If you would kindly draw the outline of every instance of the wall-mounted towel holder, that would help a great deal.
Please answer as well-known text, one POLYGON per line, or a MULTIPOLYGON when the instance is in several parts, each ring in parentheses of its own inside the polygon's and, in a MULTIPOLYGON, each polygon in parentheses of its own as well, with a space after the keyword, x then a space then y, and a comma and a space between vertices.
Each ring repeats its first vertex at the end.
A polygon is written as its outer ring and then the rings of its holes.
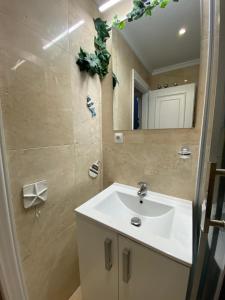
POLYGON ((186 159, 190 158, 192 153, 189 147, 187 146, 182 146, 180 150, 179 152, 178 150, 178 153, 181 159, 186 159))
POLYGON ((100 170, 100 166, 101 162, 99 160, 95 162, 94 162, 89 169, 89 176, 92 178, 96 178, 99 174, 100 170))

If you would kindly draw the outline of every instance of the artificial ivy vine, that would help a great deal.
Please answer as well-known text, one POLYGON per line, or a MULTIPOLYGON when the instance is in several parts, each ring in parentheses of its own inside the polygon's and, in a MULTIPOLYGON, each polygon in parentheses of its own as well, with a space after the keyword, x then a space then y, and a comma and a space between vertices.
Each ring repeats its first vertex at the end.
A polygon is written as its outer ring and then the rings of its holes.
MULTIPOLYGON (((171 1, 172 0, 153 0, 149 1, 137 0, 133 0, 133 7, 131 11, 126 15, 126 19, 121 21, 122 20, 119 20, 117 16, 114 16, 112 24, 112 26, 120 30, 124 29, 126 25, 127 22, 131 22, 139 19, 144 16, 151 16, 154 9, 158 6, 161 8, 165 8, 171 1)), ((178 2, 180 0, 173 0, 174 2, 178 2)))
POLYGON ((108 26, 107 22, 99 18, 95 19, 94 18, 94 23, 96 31, 97 31, 97 35, 94 39, 95 52, 93 53, 89 53, 80 48, 80 51, 78 55, 78 58, 76 62, 79 67, 81 71, 85 71, 87 72, 92 76, 96 74, 98 74, 100 78, 101 79, 102 79, 107 75, 108 71, 108 67, 110 59, 111 56, 106 47, 106 42, 109 37, 110 37, 109 33, 111 29, 112 28, 108 26))
MULTIPOLYGON (((80 69, 80 71, 86 71, 92 76, 98 74, 101 80, 108 74, 108 67, 111 56, 106 47, 106 42, 110 35, 111 27, 107 23, 100 18, 96 18, 98 19, 94 19, 94 23, 97 35, 94 39, 95 53, 89 53, 81 48, 76 62, 80 69)), ((116 28, 120 30, 124 29, 127 22, 131 22, 139 19, 144 16, 151 16, 154 9, 158 6, 161 8, 165 8, 171 1, 178 2, 180 0, 153 0, 149 1, 139 0, 133 0, 133 7, 131 11, 127 15, 125 20, 119 20, 117 16, 114 17, 112 23, 112 27, 116 28)), ((113 85, 114 89, 118 82, 117 77, 113 73, 113 85)))
POLYGON ((118 78, 117 77, 115 73, 113 72, 112 71, 112 76, 113 90, 114 90, 117 85, 118 84, 119 84, 118 78))

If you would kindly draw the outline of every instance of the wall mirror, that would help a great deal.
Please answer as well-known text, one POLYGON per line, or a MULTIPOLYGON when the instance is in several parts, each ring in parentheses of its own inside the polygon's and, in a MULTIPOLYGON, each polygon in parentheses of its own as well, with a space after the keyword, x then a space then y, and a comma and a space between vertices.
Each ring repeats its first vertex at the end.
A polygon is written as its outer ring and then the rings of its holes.
POLYGON ((192 128, 194 125, 194 114, 196 103, 196 93, 198 84, 200 57, 200 0, 181 1, 177 2, 172 2, 164 9, 156 8, 151 17, 143 17, 136 21, 127 24, 126 28, 120 31, 113 28, 112 37, 112 56, 113 72, 119 81, 113 90, 113 130, 120 130, 156 129, 175 128, 192 128))

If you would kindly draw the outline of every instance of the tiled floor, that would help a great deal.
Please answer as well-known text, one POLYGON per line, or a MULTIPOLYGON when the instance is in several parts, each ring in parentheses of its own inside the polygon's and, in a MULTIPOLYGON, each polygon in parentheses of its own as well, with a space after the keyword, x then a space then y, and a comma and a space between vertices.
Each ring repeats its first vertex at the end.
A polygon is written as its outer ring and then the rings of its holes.
POLYGON ((70 298, 69 300, 82 300, 81 294, 81 290, 79 287, 75 292, 70 298))

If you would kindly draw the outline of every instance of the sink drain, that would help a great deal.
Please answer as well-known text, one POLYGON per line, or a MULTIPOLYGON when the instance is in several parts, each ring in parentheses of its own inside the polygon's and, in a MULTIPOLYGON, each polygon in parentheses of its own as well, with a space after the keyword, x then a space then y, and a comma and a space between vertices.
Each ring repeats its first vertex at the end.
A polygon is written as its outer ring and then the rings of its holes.
POLYGON ((131 220, 131 224, 137 227, 140 227, 141 225, 141 219, 138 217, 133 217, 131 220))

